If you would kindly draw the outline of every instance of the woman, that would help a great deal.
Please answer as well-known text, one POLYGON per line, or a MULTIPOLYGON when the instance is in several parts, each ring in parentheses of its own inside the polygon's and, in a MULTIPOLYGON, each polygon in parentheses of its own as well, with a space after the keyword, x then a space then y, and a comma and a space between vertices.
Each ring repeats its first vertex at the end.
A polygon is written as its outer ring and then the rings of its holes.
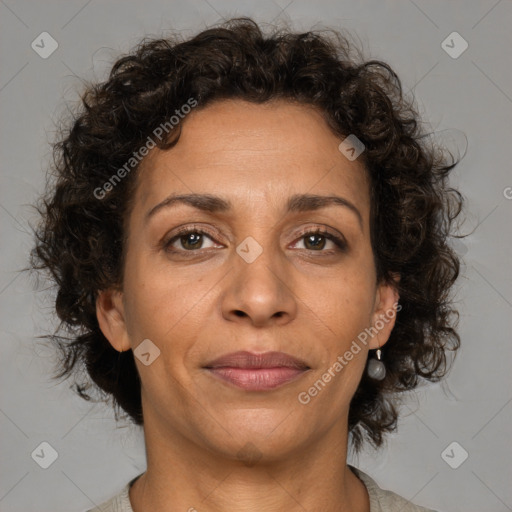
MULTIPOLYGON (((56 312, 75 338, 54 338, 63 356, 58 377, 71 375, 79 362, 84 364, 93 383, 144 430, 148 470, 128 483, 121 493, 94 510, 145 511, 153 510, 226 511, 425 511, 394 493, 380 489, 370 476, 346 463, 349 444, 358 452, 365 440, 378 447, 397 424, 396 394, 415 388, 421 379, 436 381, 447 372, 447 352, 460 346, 448 294, 459 273, 459 261, 446 242, 463 203, 460 193, 447 186, 448 173, 456 164, 447 162, 441 149, 427 144, 414 109, 402 96, 399 79, 385 62, 358 60, 342 35, 282 32, 265 36, 253 21, 244 17, 205 31, 190 40, 145 40, 133 53, 117 60, 106 83, 91 84, 83 96, 83 106, 56 146, 55 179, 41 208, 43 218, 34 252, 34 265, 50 272, 57 285, 56 312)), ((86 386, 77 385, 78 392, 87 398, 86 386)))

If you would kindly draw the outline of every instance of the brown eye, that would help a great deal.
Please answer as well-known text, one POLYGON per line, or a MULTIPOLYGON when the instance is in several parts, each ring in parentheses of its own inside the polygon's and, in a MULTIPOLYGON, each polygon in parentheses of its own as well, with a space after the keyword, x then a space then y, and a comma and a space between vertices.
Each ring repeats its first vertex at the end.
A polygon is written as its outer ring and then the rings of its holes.
POLYGON ((187 250, 192 250, 196 249, 201 248, 203 240, 202 239, 203 235, 196 232, 191 232, 191 233, 181 236, 179 239, 182 247, 187 250))
POLYGON ((318 230, 308 231, 303 233, 296 244, 302 242, 304 245, 303 249, 307 250, 325 253, 331 253, 333 250, 344 251, 348 248, 345 240, 323 229, 316 229, 318 230))
POLYGON ((306 249, 313 250, 323 249, 326 243, 326 239, 323 235, 317 234, 310 234, 304 237, 305 245, 306 249))
POLYGON ((164 249, 169 252, 189 252, 196 251, 200 249, 211 248, 215 246, 215 243, 209 234, 196 228, 197 229, 188 229, 174 236, 163 244, 164 249))

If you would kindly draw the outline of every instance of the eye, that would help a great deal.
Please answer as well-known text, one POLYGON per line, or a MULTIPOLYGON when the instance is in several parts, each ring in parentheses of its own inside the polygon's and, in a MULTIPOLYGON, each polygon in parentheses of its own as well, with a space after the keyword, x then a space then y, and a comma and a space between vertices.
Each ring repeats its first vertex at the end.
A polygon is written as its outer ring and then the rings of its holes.
POLYGON ((301 234, 300 241, 303 241, 304 249, 319 252, 331 252, 334 250, 345 250, 347 246, 346 242, 341 238, 326 230, 318 228, 318 229, 307 231, 301 234), (327 245, 327 250, 325 250, 327 245))
POLYGON ((163 243, 165 250, 170 252, 189 251, 194 251, 200 249, 210 248, 216 246, 211 236, 206 232, 200 229, 194 228, 187 228, 183 230, 163 243), (210 244, 205 246, 206 240, 210 240, 210 244))

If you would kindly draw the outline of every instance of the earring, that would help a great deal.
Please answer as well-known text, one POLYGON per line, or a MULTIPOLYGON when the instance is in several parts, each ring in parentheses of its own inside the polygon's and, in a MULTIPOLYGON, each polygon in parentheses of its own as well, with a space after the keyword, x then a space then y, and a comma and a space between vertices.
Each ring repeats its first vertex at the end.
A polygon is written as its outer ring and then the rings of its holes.
POLYGON ((370 359, 368 363, 367 372, 368 376, 373 379, 381 381, 385 378, 386 374, 386 368, 384 364, 381 360, 381 350, 377 348, 376 353, 377 359, 370 359))

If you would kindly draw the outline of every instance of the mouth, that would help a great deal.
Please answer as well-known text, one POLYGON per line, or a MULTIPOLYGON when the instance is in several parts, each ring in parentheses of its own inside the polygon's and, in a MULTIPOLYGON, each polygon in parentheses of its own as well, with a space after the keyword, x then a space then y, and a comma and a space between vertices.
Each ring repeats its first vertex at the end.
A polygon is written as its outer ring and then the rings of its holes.
POLYGON ((275 389, 299 378, 311 369, 305 362, 301 360, 282 352, 269 352, 261 354, 256 354, 249 352, 243 351, 224 355, 203 367, 214 377, 247 391, 266 391, 275 389))

